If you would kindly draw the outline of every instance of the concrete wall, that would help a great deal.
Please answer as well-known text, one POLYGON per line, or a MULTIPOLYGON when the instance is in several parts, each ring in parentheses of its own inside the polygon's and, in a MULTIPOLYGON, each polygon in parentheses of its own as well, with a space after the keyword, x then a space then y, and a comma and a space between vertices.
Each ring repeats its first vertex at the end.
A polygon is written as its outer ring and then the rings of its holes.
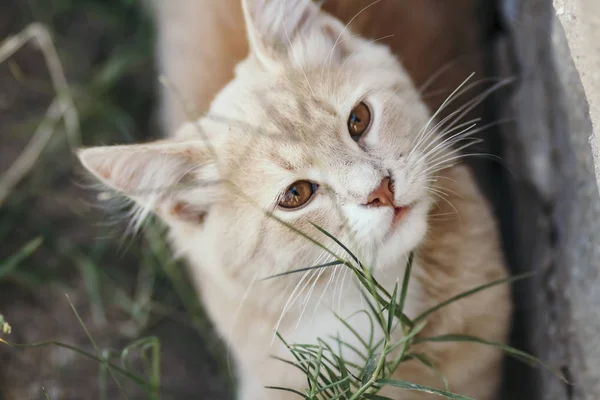
POLYGON ((600 147, 600 0, 554 0, 554 6, 559 20, 565 31, 569 47, 576 67, 582 82, 586 97, 589 104, 591 118, 595 134, 595 140, 590 141, 594 150, 596 165, 596 175, 600 186, 600 155, 598 151, 600 147))
POLYGON ((536 271, 535 278, 516 288, 518 315, 527 333, 526 347, 566 376, 572 384, 568 385, 546 371, 538 370, 531 379, 505 399, 579 400, 600 400, 600 198, 598 168, 600 160, 592 156, 592 148, 600 143, 600 2, 596 0, 554 0, 554 7, 550 0, 503 0, 498 3, 507 35, 497 43, 496 56, 500 74, 518 77, 518 86, 505 96, 498 105, 504 116, 514 118, 516 123, 503 128, 504 158, 511 177, 510 199, 513 205, 515 233, 514 252, 516 271, 536 271))

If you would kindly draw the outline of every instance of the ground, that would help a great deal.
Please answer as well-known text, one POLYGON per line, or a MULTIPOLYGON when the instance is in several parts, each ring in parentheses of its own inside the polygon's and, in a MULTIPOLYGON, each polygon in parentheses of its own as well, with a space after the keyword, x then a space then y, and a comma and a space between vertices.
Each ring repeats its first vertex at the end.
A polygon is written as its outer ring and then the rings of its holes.
MULTIPOLYGON (((114 364, 120 365, 119 352, 138 339, 156 335, 160 341, 161 399, 211 398, 217 400, 231 398, 232 379, 224 355, 225 350, 210 328, 185 277, 185 268, 172 260, 157 228, 136 236, 127 235, 122 219, 110 219, 87 184, 61 124, 32 169, 0 207, 0 312, 12 327, 12 334, 4 337, 11 342, 23 344, 52 340, 71 345, 92 354, 109 350, 115 354, 114 364), (10 263, 10 256, 22 255, 20 262, 10 263), (32 254, 20 252, 28 244, 32 254), (81 317, 79 321, 73 307, 81 317)), ((152 24, 133 0, 79 0, 33 1, 15 0, 0 3, 0 39, 17 33, 33 21, 40 21, 49 27, 65 71, 81 122, 80 140, 83 145, 132 142, 158 136, 154 115, 157 83, 154 67, 152 24)), ((72 350, 50 344, 34 348, 13 348, 0 344, 0 400, 44 399, 44 391, 50 399, 148 398, 147 393, 130 379, 116 373, 117 383, 101 368, 101 364, 72 350)), ((4 174, 22 152, 55 95, 44 59, 35 45, 28 45, 0 67, 0 177, 4 174)), ((148 376, 140 363, 139 351, 134 347, 128 357, 127 367, 140 376, 148 376)))

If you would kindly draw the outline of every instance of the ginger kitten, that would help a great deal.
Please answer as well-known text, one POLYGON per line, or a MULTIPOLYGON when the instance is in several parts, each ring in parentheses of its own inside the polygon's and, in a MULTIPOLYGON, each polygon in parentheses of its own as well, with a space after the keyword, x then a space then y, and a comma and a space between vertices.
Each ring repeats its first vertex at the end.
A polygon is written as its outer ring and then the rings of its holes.
MULTIPOLYGON (((156 213, 169 227, 175 253, 186 257, 204 306, 233 353, 240 383, 239 400, 262 400, 296 398, 290 394, 264 388, 270 385, 305 390, 306 379, 298 370, 269 356, 290 357, 288 352, 273 336, 275 328, 290 343, 312 343, 338 335, 349 343, 359 345, 353 334, 333 315, 334 311, 346 318, 356 331, 367 336, 370 330, 365 315, 356 313, 365 307, 355 281, 339 266, 263 280, 272 275, 333 261, 333 257, 286 226, 283 222, 326 244, 342 258, 345 253, 315 229, 312 223, 325 228, 374 269, 374 275, 390 291, 403 276, 408 253, 415 250, 415 258, 405 311, 410 318, 459 293, 507 276, 495 224, 488 205, 450 145, 461 139, 461 134, 443 142, 438 131, 455 129, 461 122, 452 118, 438 122, 424 104, 404 68, 385 45, 356 36, 339 21, 308 0, 243 0, 249 55, 237 67, 233 79, 219 92, 206 113, 196 121, 184 124, 172 138, 146 144, 89 148, 78 152, 82 163, 100 181, 135 201, 140 209, 156 213)), ((466 334, 497 342, 506 342, 511 308, 508 286, 498 286, 458 301, 430 315, 422 335, 466 334)), ((414 350, 427 354, 449 381, 452 391, 482 400, 493 399, 499 381, 502 353, 492 348, 466 343, 424 343, 414 350)), ((393 377, 442 389, 442 382, 433 371, 413 361, 402 364, 393 377)), ((385 387, 379 394, 396 399, 423 399, 428 395, 385 387)), ((348 361, 361 362, 354 353, 343 353, 348 361)))

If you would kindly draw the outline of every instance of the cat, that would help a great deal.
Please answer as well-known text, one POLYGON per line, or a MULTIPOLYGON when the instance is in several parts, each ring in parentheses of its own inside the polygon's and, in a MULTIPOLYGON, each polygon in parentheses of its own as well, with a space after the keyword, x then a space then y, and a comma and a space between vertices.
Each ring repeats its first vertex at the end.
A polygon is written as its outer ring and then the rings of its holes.
MULTIPOLYGON (((326 263, 348 255, 314 227, 323 227, 372 268, 374 275, 389 292, 403 277, 408 254, 416 254, 404 310, 410 319, 453 296, 507 276, 495 221, 490 208, 453 146, 463 139, 457 118, 439 119, 423 102, 409 75, 387 46, 354 35, 348 27, 309 0, 241 0, 249 55, 237 65, 231 81, 217 94, 206 113, 195 121, 185 122, 172 137, 144 144, 82 148, 78 153, 81 162, 99 181, 136 202, 139 219, 152 212, 168 225, 174 253, 187 259, 192 277, 205 308, 219 333, 224 337, 234 358, 239 381, 238 398, 244 400, 296 399, 297 395, 265 388, 271 385, 304 391, 307 379, 300 371, 270 356, 290 359, 289 351, 273 336, 276 329, 288 343, 316 343, 318 338, 328 341, 334 335, 359 348, 360 342, 334 315, 338 312, 364 338, 371 332, 362 295, 347 268, 341 265, 264 279, 302 268, 326 263), (332 255, 298 232, 328 246, 332 255), (455 132, 445 141, 440 130, 455 132)), ((493 399, 499 385, 502 352, 494 347, 464 343, 421 343, 414 349, 434 360, 437 372, 414 360, 404 363, 393 373, 394 378, 443 389, 438 373, 445 375, 453 392, 484 400, 493 399)), ((430 315, 420 335, 465 334, 500 343, 506 343, 512 307, 509 287, 501 284, 453 303, 430 315)), ((379 394, 396 399, 426 399, 426 394, 384 386, 379 394)), ((348 362, 362 362, 354 352, 343 352, 348 362)))

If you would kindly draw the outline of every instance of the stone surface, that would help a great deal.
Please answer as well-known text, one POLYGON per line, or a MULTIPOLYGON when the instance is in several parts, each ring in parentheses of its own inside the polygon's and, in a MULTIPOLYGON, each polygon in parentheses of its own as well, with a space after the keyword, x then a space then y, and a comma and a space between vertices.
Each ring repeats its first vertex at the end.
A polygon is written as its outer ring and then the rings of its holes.
MULTIPOLYGON (((550 0, 505 0, 500 7, 508 38, 497 46, 498 63, 503 74, 512 74, 518 77, 517 87, 501 103, 505 116, 514 117, 516 123, 503 129, 504 155, 512 180, 513 217, 516 228, 513 252, 517 271, 536 271, 535 278, 516 288, 517 306, 528 333, 526 346, 552 367, 562 372, 573 385, 567 385, 548 372, 537 370, 531 381, 506 397, 512 399, 600 399, 600 321, 598 310, 600 298, 600 199, 592 152, 593 134, 590 105, 594 106, 598 67, 593 67, 593 55, 586 49, 592 41, 586 35, 592 31, 582 25, 565 33, 556 16, 550 0), (571 55, 567 39, 578 48, 571 55)), ((558 15, 572 15, 583 2, 556 2, 558 15)))
MULTIPOLYGON (((593 147, 597 149, 600 142, 600 48, 596 40, 600 37, 600 3, 596 0, 554 0, 554 6, 558 17, 565 31, 572 57, 583 85, 587 101, 590 107, 590 116, 594 127, 595 135, 590 135, 590 141, 593 147)), ((600 159, 596 157, 596 176, 600 184, 600 159)))

